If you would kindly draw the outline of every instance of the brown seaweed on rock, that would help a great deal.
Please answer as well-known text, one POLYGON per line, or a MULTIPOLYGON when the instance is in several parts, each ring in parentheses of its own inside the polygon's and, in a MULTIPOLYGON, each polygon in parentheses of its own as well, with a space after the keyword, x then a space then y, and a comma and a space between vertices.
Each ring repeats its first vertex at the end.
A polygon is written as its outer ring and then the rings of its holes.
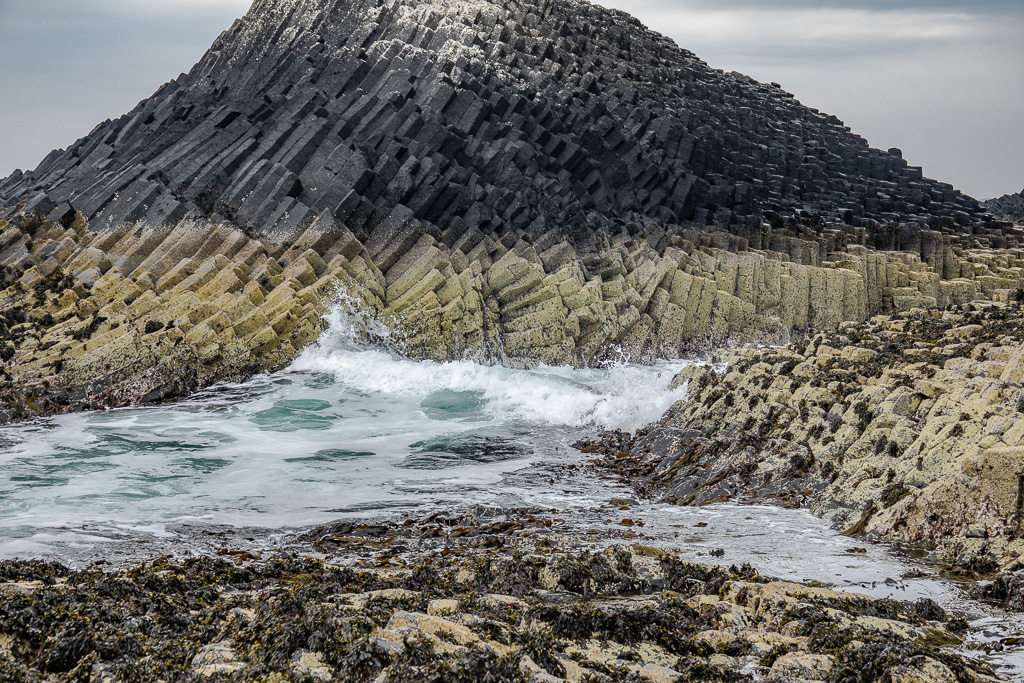
POLYGON ((752 671, 774 678, 818 667, 827 681, 885 680, 900 671, 922 677, 914 680, 964 683, 995 680, 987 667, 944 648, 959 641, 956 621, 932 603, 907 604, 768 580, 749 568, 708 567, 684 562, 672 553, 639 546, 620 546, 601 552, 578 549, 563 555, 480 549, 460 556, 437 554, 409 559, 407 568, 358 569, 326 560, 290 555, 261 560, 190 559, 180 563, 164 559, 114 572, 76 571, 42 562, 0 562, 0 682, 85 681, 273 681, 303 683, 314 681, 492 681, 506 683, 569 681, 747 681, 752 671))

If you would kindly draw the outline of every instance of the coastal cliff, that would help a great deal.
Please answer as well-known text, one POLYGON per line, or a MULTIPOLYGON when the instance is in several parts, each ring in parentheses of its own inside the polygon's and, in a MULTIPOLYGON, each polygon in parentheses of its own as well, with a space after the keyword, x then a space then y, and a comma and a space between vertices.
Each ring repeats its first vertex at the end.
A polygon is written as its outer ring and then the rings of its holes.
MULTIPOLYGON (((898 149, 876 151, 834 117, 803 106, 781 88, 713 68, 625 14, 579 1, 414 2, 399 0, 261 0, 216 41, 199 63, 121 118, 105 122, 68 149, 54 151, 34 170, 0 181, 0 199, 11 208, 24 201, 29 212, 45 216, 67 200, 86 217, 93 232, 105 233, 124 225, 173 226, 191 214, 224 221, 289 245, 315 222, 325 234, 342 224, 363 241, 398 218, 452 246, 473 230, 500 237, 565 233, 582 243, 600 231, 639 233, 648 225, 716 224, 757 229, 765 222, 785 225, 800 216, 843 221, 911 222, 957 236, 983 220, 978 202, 910 167, 898 149)), ((880 234, 870 246, 888 249, 890 238, 880 234)))
POLYGON ((205 385, 282 367, 324 330, 323 315, 340 297, 399 332, 391 342, 396 350, 412 357, 439 359, 474 357, 527 365, 539 363, 587 365, 609 359, 643 360, 680 357, 726 344, 745 342, 779 343, 885 313, 1014 299, 1024 286, 1024 256, 1019 249, 986 249, 977 237, 954 239, 932 232, 916 232, 916 251, 874 251, 857 242, 858 228, 836 229, 803 238, 765 233, 749 237, 709 230, 652 230, 645 236, 607 235, 599 249, 582 253, 556 235, 510 244, 481 234, 468 255, 406 226, 379 234, 364 244, 350 233, 324 250, 314 229, 286 249, 230 226, 188 220, 170 228, 123 227, 108 233, 90 233, 81 215, 71 211, 55 223, 29 216, 4 222, 0 242, 6 262, 2 298, 5 417, 11 418, 91 407, 108 407, 180 396, 205 385))
POLYGON ((256 2, 194 67, 117 120, 105 122, 69 148, 51 153, 35 170, 0 181, 3 339, 5 418, 171 398, 209 384, 282 367, 323 330, 322 314, 340 296, 400 332, 396 350, 418 358, 478 357, 516 364, 557 363, 585 365, 611 358, 673 357, 734 342, 780 342, 882 313, 1002 298, 1024 285, 1019 251, 1024 230, 984 214, 976 201, 908 166, 898 150, 876 151, 833 117, 802 106, 778 87, 717 70, 624 14, 581 3, 267 2, 256 2))

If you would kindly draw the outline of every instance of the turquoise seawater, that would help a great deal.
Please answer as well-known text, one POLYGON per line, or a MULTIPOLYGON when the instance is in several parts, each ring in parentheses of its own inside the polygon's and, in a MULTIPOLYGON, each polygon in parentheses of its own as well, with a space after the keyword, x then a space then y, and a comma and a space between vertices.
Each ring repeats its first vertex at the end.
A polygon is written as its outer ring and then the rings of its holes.
POLYGON ((240 526, 280 529, 325 522, 347 514, 368 514, 427 505, 524 504, 531 492, 513 492, 501 482, 511 473, 580 456, 568 446, 583 435, 605 429, 634 429, 660 417, 686 390, 667 388, 686 361, 644 366, 623 363, 597 369, 547 367, 525 370, 469 360, 445 363, 411 361, 389 350, 385 333, 366 320, 337 310, 327 334, 284 371, 242 383, 217 386, 174 404, 68 415, 0 429, 0 557, 62 554, 129 533, 171 535, 179 525, 240 526))

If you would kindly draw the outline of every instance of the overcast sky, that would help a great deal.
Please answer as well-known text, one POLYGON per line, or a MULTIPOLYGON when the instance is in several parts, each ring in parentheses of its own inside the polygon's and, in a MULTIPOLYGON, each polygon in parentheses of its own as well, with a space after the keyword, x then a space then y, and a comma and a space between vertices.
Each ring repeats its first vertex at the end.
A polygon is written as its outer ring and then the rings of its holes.
MULTIPOLYGON (((598 3, 627 11, 716 67, 746 73, 763 82, 776 81, 806 104, 839 117, 877 148, 901 147, 910 164, 923 166, 926 175, 949 182, 980 199, 1024 189, 1024 0, 893 0, 602 0, 598 3)), ((250 0, 0 0, 0 177, 18 168, 33 168, 52 148, 68 146, 103 120, 123 114, 165 82, 190 69, 220 32, 246 11, 250 0)))

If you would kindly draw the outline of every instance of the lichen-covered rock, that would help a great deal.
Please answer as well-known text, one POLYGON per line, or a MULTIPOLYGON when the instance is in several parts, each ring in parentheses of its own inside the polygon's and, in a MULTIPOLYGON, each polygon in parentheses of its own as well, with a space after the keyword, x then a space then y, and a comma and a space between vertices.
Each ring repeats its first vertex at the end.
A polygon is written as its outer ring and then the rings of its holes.
MULTIPOLYGON (((927 264, 904 255, 867 253, 851 248, 839 262, 809 265, 788 261, 771 251, 728 252, 726 235, 691 231, 656 241, 610 240, 598 253, 579 252, 561 240, 538 253, 534 244, 521 239, 510 248, 481 234, 469 256, 423 234, 411 245, 390 251, 390 242, 346 239, 346 254, 313 250, 302 243, 285 248, 226 226, 187 221, 155 233, 119 231, 103 237, 24 214, 8 224, 4 234, 20 245, 29 237, 33 249, 2 259, 0 357, 6 363, 4 419, 76 409, 115 406, 172 398, 217 381, 242 379, 254 373, 281 368, 324 330, 323 314, 339 297, 394 329, 395 351, 438 360, 485 355, 516 364, 591 364, 610 356, 638 361, 683 355, 729 341, 777 342, 816 329, 828 329, 903 305, 910 282, 948 285, 946 299, 1013 298, 1024 283, 1024 261, 1016 251, 974 253, 955 281, 935 281, 927 264), (882 264, 891 278, 883 284, 862 274, 882 264)), ((843 349, 847 362, 869 362, 873 350, 843 349)), ((970 326, 949 334, 969 337, 970 326)))
POLYGON ((239 661, 238 656, 230 642, 217 642, 202 647, 195 655, 192 662, 192 668, 200 676, 208 677, 221 674, 229 674, 237 672, 245 667, 244 663, 239 661))

